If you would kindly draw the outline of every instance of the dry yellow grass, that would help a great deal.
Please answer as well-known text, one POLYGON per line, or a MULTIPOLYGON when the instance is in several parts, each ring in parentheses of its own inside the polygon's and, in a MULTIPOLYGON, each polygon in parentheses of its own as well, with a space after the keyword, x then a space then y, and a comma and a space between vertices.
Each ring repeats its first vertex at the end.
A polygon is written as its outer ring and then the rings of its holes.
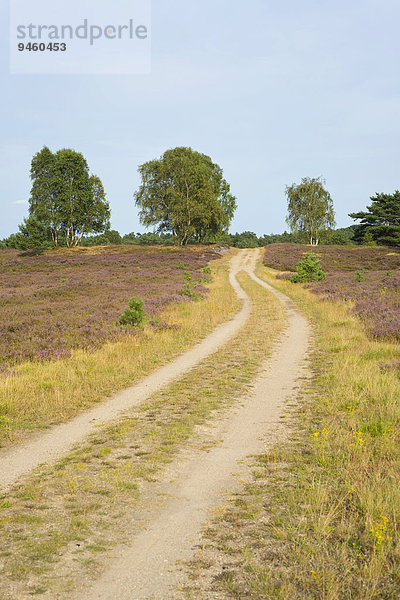
POLYGON ((96 402, 100 402, 106 397, 138 380, 159 366, 174 358, 211 332, 216 326, 230 318, 241 306, 228 281, 228 256, 211 263, 213 282, 208 286, 210 291, 205 301, 185 302, 169 306, 164 312, 163 317, 167 322, 178 325, 177 329, 159 331, 149 328, 139 332, 133 340, 110 343, 95 351, 75 350, 69 359, 42 363, 27 362, 14 368, 17 375, 0 381, 0 403, 4 416, 0 422, 0 441, 3 445, 18 441, 24 432, 64 421, 96 402))

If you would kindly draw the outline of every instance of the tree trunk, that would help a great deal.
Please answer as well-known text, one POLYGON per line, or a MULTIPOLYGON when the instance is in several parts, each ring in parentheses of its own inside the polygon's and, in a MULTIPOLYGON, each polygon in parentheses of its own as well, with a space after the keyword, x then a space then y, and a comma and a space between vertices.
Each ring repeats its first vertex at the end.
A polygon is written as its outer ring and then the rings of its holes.
POLYGON ((53 247, 56 248, 58 247, 58 236, 57 231, 53 229, 51 232, 52 241, 53 243, 53 247))
POLYGON ((71 243, 71 228, 67 228, 66 231, 65 235, 66 241, 66 245, 69 249, 70 248, 72 244, 71 243))

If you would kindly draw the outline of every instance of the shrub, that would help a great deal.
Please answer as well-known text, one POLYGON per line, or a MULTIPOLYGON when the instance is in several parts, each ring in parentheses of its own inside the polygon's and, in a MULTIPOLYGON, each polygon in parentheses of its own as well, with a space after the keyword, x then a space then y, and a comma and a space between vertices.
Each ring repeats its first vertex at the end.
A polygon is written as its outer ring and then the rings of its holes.
POLYGON ((320 260, 313 252, 308 252, 303 259, 298 261, 296 268, 296 273, 291 277, 290 281, 294 283, 303 282, 309 282, 325 280, 326 276, 320 265, 320 260))
POLYGON ((100 246, 105 246, 110 245, 110 242, 107 236, 103 234, 99 234, 101 235, 91 236, 86 238, 82 238, 81 245, 85 247, 100 246))
POLYGON ((372 234, 372 233, 367 231, 363 237, 362 242, 362 244, 368 246, 373 247, 377 246, 377 243, 374 238, 372 234))
POLYGON ((122 238, 118 231, 114 230, 108 230, 103 233, 104 237, 108 240, 109 244, 113 244, 117 245, 122 244, 122 238))
POLYGON ((198 300, 199 298, 198 294, 196 292, 197 283, 195 282, 191 286, 190 282, 186 282, 182 288, 181 287, 180 293, 181 295, 189 297, 193 299, 194 300, 198 300))
POLYGON ((120 325, 125 326, 134 326, 140 324, 143 320, 145 314, 144 305, 144 301, 134 297, 129 300, 128 307, 121 316, 119 321, 120 325))
POLYGON ((194 300, 200 299, 200 296, 197 294, 196 289, 199 285, 197 281, 193 281, 191 275, 189 271, 185 270, 184 272, 185 282, 183 286, 180 291, 181 295, 189 297, 194 300))
POLYGON ((364 273, 367 273, 368 271, 364 269, 358 269, 356 272, 355 279, 353 279, 357 282, 360 282, 365 281, 366 277, 365 279, 364 273))

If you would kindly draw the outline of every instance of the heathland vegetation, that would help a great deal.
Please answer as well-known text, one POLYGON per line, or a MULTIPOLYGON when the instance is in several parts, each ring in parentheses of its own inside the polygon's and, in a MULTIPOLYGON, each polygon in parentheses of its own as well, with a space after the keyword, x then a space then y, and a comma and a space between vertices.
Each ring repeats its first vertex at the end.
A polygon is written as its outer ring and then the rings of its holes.
MULTIPOLYGON (((400 254, 389 247, 356 247, 320 246, 315 252, 326 275, 324 280, 307 284, 311 291, 324 299, 345 301, 365 325, 368 335, 377 339, 400 341, 400 254)), ((264 259, 266 265, 281 272, 277 277, 281 279, 291 279, 297 263, 308 253, 308 247, 291 244, 276 244, 267 247, 264 259)))
POLYGON ((217 256, 210 247, 202 250, 173 248, 167 249, 123 246, 107 248, 77 249, 23 257, 15 250, 2 251, 0 257, 0 304, 2 309, 0 319, 0 372, 6 372, 25 360, 43 360, 69 357, 74 348, 94 349, 111 340, 115 341, 130 335, 132 330, 119 326, 120 318, 130 298, 139 297, 144 303, 148 323, 158 329, 169 326, 162 320, 161 313, 167 304, 185 299, 185 272, 180 268, 183 264, 193 282, 198 282, 196 292, 198 296, 205 293, 205 289, 201 284, 210 280, 209 276, 202 271, 211 259, 217 256))
POLYGON ((237 306, 237 298, 226 283, 226 268, 213 261, 212 276, 208 263, 220 257, 211 247, 177 248, 115 246, 111 248, 73 249, 47 252, 38 256, 22 255, 13 250, 0 251, 1 310, 0 331, 0 441, 6 442, 17 431, 62 421, 91 403, 124 386, 176 355, 228 317, 237 306), (120 322, 129 301, 135 296, 144 302, 145 315, 141 327, 124 327, 120 322), (203 302, 192 301, 206 296, 209 288, 211 297, 203 302), (215 304, 215 310, 210 308, 210 302, 215 304))

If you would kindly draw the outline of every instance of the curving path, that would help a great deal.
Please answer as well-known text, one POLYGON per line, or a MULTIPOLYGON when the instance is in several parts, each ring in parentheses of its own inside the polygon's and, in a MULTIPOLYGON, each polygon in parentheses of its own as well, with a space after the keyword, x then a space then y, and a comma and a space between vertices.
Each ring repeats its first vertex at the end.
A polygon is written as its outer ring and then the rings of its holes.
POLYGON ((186 579, 179 567, 180 561, 190 559, 195 545, 201 543, 201 530, 211 510, 223 503, 223 494, 240 486, 240 478, 247 477, 249 470, 247 456, 263 452, 272 443, 277 441, 279 433, 279 419, 285 404, 296 392, 301 384, 300 380, 308 375, 305 361, 310 341, 310 328, 306 320, 295 308, 287 297, 256 277, 253 272, 259 250, 241 253, 233 259, 231 281, 244 303, 243 308, 236 319, 243 323, 249 313, 250 301, 244 291, 239 288, 234 275, 239 270, 246 270, 254 280, 277 296, 285 308, 288 325, 273 353, 266 361, 262 372, 255 383, 253 390, 244 397, 240 405, 212 425, 212 433, 217 444, 208 451, 185 450, 167 469, 161 480, 155 484, 145 501, 152 506, 129 548, 117 548, 109 562, 106 571, 90 589, 85 584, 81 593, 74 596, 74 600, 168 600, 175 598, 174 588, 186 579))
POLYGON ((245 323, 250 314, 251 304, 247 296, 236 281, 235 274, 241 270, 253 271, 258 254, 253 251, 241 251, 231 259, 230 282, 237 294, 243 301, 242 307, 232 320, 221 325, 201 342, 178 358, 158 369, 134 385, 118 393, 109 400, 78 416, 65 423, 35 435, 27 442, 13 448, 0 451, 0 491, 4 492, 23 476, 42 464, 52 463, 70 451, 74 445, 82 441, 98 426, 112 421, 126 411, 150 397, 153 393, 184 374, 229 341, 245 323))

